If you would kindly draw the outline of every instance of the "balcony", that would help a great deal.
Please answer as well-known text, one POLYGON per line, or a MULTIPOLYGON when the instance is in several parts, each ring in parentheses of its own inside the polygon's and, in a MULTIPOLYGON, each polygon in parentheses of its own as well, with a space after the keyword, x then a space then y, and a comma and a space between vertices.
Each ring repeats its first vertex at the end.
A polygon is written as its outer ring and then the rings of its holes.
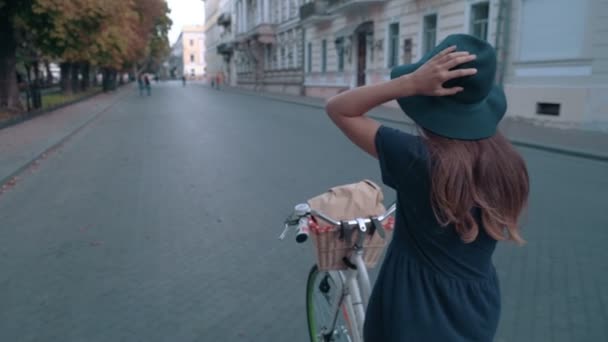
POLYGON ((299 11, 302 24, 308 24, 319 23, 331 19, 331 16, 327 12, 328 4, 328 0, 315 0, 301 6, 299 11))
POLYGON ((230 13, 223 13, 218 17, 217 21, 217 25, 226 27, 230 26, 231 22, 231 17, 230 13))
POLYGON ((373 5, 380 4, 384 4, 388 2, 388 0, 328 0, 328 5, 327 12, 331 14, 341 12, 339 11, 354 10, 365 10, 368 6, 373 5))
POLYGON ((274 44, 276 40, 276 25, 269 23, 260 23, 260 24, 250 27, 248 31, 241 33, 236 37, 238 41, 254 40, 262 44, 274 44))
POLYGON ((222 43, 218 45, 217 46, 217 53, 223 55, 228 56, 232 55, 233 51, 234 51, 234 47, 232 43, 222 43))

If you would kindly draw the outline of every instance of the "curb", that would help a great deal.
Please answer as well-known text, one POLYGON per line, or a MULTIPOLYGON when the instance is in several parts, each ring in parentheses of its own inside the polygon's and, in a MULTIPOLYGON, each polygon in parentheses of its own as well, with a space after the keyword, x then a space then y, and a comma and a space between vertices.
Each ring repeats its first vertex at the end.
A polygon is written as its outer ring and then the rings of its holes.
POLYGON ((39 109, 9 120, 4 121, 0 123, 0 129, 2 129, 19 124, 34 118, 48 113, 68 106, 79 102, 87 100, 93 97, 103 93, 102 89, 83 97, 72 100, 43 109, 39 109))
MULTIPOLYGON (((547 152, 604 162, 608 162, 608 154, 603 154, 556 146, 549 145, 515 138, 509 138, 512 144, 522 147, 535 149, 547 152)), ((280 98, 262 93, 252 93, 247 91, 243 91, 234 87, 225 87, 221 90, 226 90, 233 93, 237 93, 242 95, 263 97, 274 101, 301 105, 316 108, 324 108, 322 105, 289 99, 280 98)), ((414 124, 405 120, 396 120, 372 114, 368 116, 377 120, 391 123, 408 125, 409 126, 414 126, 414 124)))
POLYGON ((517 139, 513 139, 509 139, 512 143, 514 145, 522 147, 535 149, 547 152, 565 155, 575 157, 598 161, 604 162, 608 162, 608 155, 590 152, 574 149, 561 147, 546 145, 528 141, 517 139))
MULTIPOLYGON (((85 122, 50 146, 46 148, 27 162, 25 163, 15 171, 0 180, 0 192, 4 185, 36 163, 42 157, 52 151, 58 148, 72 137, 74 136, 108 110, 118 103, 123 100, 122 96, 114 102, 110 104, 96 113, 89 119, 85 122)), ((63 107, 68 105, 61 104, 63 105, 58 105, 63 107)), ((76 102, 82 99, 78 99, 76 102)), ((95 95, 92 94, 91 97, 95 95)))

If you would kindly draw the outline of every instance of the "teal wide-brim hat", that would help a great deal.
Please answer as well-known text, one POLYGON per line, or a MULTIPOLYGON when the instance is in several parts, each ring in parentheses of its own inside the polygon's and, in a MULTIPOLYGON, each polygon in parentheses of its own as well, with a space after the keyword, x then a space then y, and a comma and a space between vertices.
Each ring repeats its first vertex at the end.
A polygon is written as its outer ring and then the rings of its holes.
POLYGON ((419 61, 413 64, 397 66, 391 70, 391 79, 412 73, 438 53, 451 46, 456 45, 456 51, 466 51, 477 56, 475 60, 458 66, 453 69, 470 68, 476 68, 478 72, 474 75, 453 79, 445 83, 444 87, 448 88, 457 86, 463 87, 463 91, 451 96, 424 96, 420 95, 401 98, 397 99, 401 109, 421 127, 435 134, 449 138, 463 140, 477 140, 491 137, 496 133, 498 124, 505 114, 507 107, 507 101, 503 90, 495 84, 496 64, 496 53, 494 49, 488 42, 466 34, 456 34, 449 36, 419 61))

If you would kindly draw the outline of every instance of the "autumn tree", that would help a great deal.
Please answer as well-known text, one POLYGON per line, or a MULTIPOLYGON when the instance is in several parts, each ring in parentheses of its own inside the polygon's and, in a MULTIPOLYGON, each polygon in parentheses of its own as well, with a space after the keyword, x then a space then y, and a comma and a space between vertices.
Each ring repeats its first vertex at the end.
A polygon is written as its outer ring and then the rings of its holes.
POLYGON ((19 99, 19 91, 17 82, 16 67, 17 60, 16 56, 18 47, 21 42, 19 38, 19 29, 17 24, 20 17, 27 17, 31 12, 32 0, 0 0, 0 41, 2 45, 0 49, 0 111, 13 112, 19 112, 23 110, 22 104, 19 99))
POLYGON ((16 54, 19 47, 27 46, 32 55, 45 57, 60 62, 62 89, 68 93, 88 87, 91 66, 103 71, 105 80, 115 78, 117 71, 130 70, 138 71, 155 69, 169 52, 169 45, 167 37, 171 22, 168 17, 169 9, 165 0, 0 0, 0 38, 3 46, 0 50, 0 110, 7 108, 16 111, 21 110, 15 74, 16 54), (26 38, 20 37, 19 32, 23 33, 26 38))
POLYGON ((169 54, 170 50, 168 35, 172 23, 168 16, 170 12, 167 3, 163 0, 136 0, 135 5, 139 18, 138 35, 144 38, 144 42, 145 46, 137 61, 136 61, 139 71, 156 71, 169 54))

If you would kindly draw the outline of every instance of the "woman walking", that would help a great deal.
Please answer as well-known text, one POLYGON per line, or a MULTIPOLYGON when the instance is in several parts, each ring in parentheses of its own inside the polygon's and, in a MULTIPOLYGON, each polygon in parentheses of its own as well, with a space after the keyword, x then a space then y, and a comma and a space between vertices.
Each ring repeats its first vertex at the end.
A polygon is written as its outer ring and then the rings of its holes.
POLYGON ((147 96, 150 96, 151 94, 151 84, 149 76, 146 74, 144 77, 144 81, 145 87, 147 94, 147 96))
POLYGON ((399 66, 391 70, 391 81, 349 90, 330 99, 326 107, 329 116, 353 143, 379 160, 383 182, 397 191, 397 208, 395 232, 369 302, 364 330, 365 342, 443 341, 493 341, 500 315, 500 293, 497 275, 491 259, 498 240, 508 240, 523 244, 518 225, 518 220, 527 203, 529 183, 526 165, 511 143, 496 129, 507 108, 505 93, 494 84, 496 66, 496 53, 488 43, 468 35, 453 35, 448 37, 418 63, 399 66), (374 107, 393 99, 397 100, 402 110, 418 125, 420 134, 416 136, 382 125, 363 114, 374 107))

